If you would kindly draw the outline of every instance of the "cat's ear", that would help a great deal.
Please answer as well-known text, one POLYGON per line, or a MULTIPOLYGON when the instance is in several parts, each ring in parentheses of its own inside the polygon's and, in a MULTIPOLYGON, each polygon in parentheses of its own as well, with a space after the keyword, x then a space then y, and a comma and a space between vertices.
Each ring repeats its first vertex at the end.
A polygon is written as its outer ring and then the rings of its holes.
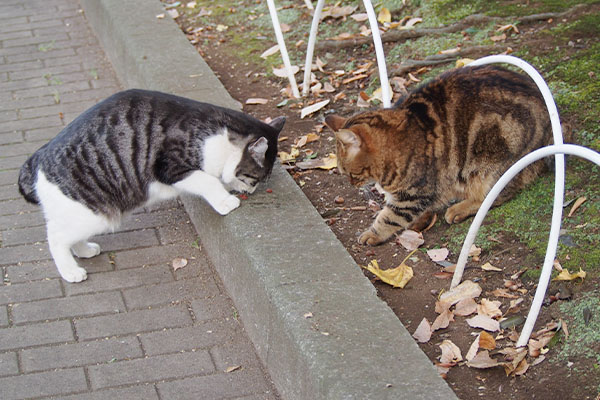
POLYGON ((325 118, 325 123, 332 131, 336 132, 340 130, 344 125, 346 121, 346 119, 337 115, 333 114, 331 114, 325 118))
POLYGON ((270 122, 269 121, 269 125, 276 129, 278 133, 281 132, 286 121, 286 117, 285 116, 281 116, 274 119, 270 122))
POLYGON ((336 138, 346 147, 359 149, 361 145, 362 141, 360 137, 350 129, 343 129, 335 132, 336 138))
MULTIPOLYGON (((264 165, 265 155, 268 148, 268 142, 265 137, 261 137, 253 142, 249 144, 248 149, 250 155, 254 161, 256 161, 262 168, 264 165)), ((285 123, 285 118, 284 121, 285 123)))

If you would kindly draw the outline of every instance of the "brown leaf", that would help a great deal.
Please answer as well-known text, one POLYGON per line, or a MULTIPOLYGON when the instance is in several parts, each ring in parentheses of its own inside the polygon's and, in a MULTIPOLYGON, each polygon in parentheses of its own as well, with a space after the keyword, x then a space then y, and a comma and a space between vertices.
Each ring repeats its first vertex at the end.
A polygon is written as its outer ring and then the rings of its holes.
POLYGON ((183 268, 188 264, 188 260, 187 259, 178 257, 178 258, 173 259, 172 262, 173 271, 177 271, 179 269, 183 268))
POLYGON ((433 323, 431 327, 432 331, 435 331, 439 329, 443 329, 448 327, 450 322, 454 321, 454 314, 448 309, 439 315, 433 323))
POLYGON ((262 98, 250 98, 246 100, 246 104, 249 105, 263 105, 268 103, 268 99, 262 98))
POLYGON ((463 316, 467 316, 477 311, 477 304, 473 298, 466 298, 468 299, 463 299, 457 303, 454 311, 455 315, 463 316))
POLYGON ((471 360, 467 362, 467 366, 474 368, 484 369, 489 368, 495 367, 501 364, 496 360, 491 358, 488 351, 486 350, 480 352, 471 360))
POLYGON ((460 284, 453 289, 447 292, 443 293, 440 297, 440 301, 446 302, 452 305, 458 303, 460 300, 468 298, 474 298, 478 297, 481 293, 482 289, 478 284, 473 282, 469 280, 465 280, 460 284))
POLYGON ((401 245, 409 251, 413 251, 419 247, 424 243, 423 235, 419 232, 411 230, 405 230, 396 238, 396 243, 401 245))
POLYGON ((305 107, 301 110, 301 119, 302 119, 311 114, 318 111, 327 105, 331 101, 328 99, 323 101, 322 101, 309 106, 305 107))
POLYGON ((502 316, 502 313, 499 308, 502 302, 498 301, 491 301, 487 299, 482 299, 480 304, 478 305, 477 310, 478 314, 485 315, 491 318, 494 318, 502 316))
POLYGON ((427 250, 427 253, 433 262, 445 260, 449 254, 449 250, 446 248, 442 248, 438 249, 433 249, 427 250))
POLYGON ((480 314, 476 316, 466 320, 469 325, 474 328, 479 328, 487 330, 492 332, 497 331, 500 329, 498 321, 495 320, 485 315, 480 314))
POLYGON ((230 373, 239 369, 241 369, 241 366, 239 365, 234 365, 236 366, 231 366, 226 369, 225 371, 226 373, 230 373))
POLYGON ((453 363, 459 362, 463 360, 460 349, 452 341, 445 339, 439 346, 442 353, 440 357, 440 361, 442 364, 453 363))
POLYGON ((581 197, 577 199, 571 208, 570 211, 568 215, 568 217, 571 217, 575 212, 587 199, 586 197, 581 197))
POLYGON ((501 288, 497 288, 499 289, 495 289, 492 293, 494 296, 499 297, 514 299, 519 298, 520 296, 512 294, 507 289, 501 288))
POLYGON ((479 344, 480 348, 482 348, 488 350, 494 350, 496 347, 496 342, 493 336, 488 333, 484 331, 483 330, 480 334, 479 339, 480 337, 479 344))
POLYGON ((480 333, 475 339, 471 345, 465 357, 466 361, 471 361, 476 355, 479 350, 480 333))
POLYGON ((500 41, 504 41, 506 38, 507 37, 505 33, 503 33, 500 35, 491 36, 490 39, 491 40, 495 42, 500 41))
POLYGON ((423 318, 423 319, 415 331, 412 336, 420 343, 425 343, 429 341, 433 332, 431 326, 426 318, 423 318))

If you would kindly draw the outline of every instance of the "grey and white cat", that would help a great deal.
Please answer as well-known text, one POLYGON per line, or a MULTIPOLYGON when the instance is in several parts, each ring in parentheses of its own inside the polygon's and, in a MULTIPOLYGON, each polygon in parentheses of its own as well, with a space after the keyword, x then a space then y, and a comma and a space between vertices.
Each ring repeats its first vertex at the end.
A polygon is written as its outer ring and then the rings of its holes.
POLYGON ((50 251, 61 276, 68 282, 79 282, 87 278, 87 272, 78 265, 71 252, 83 259, 100 254, 99 244, 88 242, 89 237, 116 229, 124 214, 138 207, 186 193, 203 197, 219 214, 226 215, 240 205, 240 200, 229 191, 252 193, 258 183, 268 178, 276 157, 278 136, 285 122, 285 117, 280 117, 267 124, 240 112, 164 93, 140 90, 127 90, 111 96, 81 114, 53 139, 34 153, 22 166, 19 177, 19 190, 27 201, 41 205, 45 217, 50 251))

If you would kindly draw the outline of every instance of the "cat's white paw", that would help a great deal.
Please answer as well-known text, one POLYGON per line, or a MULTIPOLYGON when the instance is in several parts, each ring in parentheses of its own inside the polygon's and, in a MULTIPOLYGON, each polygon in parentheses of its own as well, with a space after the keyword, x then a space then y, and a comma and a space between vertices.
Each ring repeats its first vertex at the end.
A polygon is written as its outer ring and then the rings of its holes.
POLYGON ((220 203, 214 206, 215 210, 220 214, 222 215, 226 215, 232 211, 240 206, 240 199, 233 195, 229 195, 220 203))
POLYGON ((59 269, 60 274, 63 279, 68 282, 75 283, 80 282, 87 279, 87 272, 84 268, 78 267, 70 268, 61 270, 59 269))
POLYGON ((72 247, 72 250, 75 255, 80 258, 90 258, 99 255, 101 252, 101 248, 97 243, 89 242, 80 242, 72 247))

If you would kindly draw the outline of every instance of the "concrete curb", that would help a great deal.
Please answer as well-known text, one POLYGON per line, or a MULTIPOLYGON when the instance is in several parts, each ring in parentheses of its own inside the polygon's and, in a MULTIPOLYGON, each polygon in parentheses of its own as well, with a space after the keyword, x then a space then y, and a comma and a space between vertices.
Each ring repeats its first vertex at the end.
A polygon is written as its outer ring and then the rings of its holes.
MULTIPOLYGON (((184 204, 195 225, 204 246, 235 304, 248 334, 283 398, 296 399, 452 399, 456 397, 387 305, 377 297, 374 289, 301 191, 283 169, 277 165, 268 184, 273 193, 266 193, 263 185, 237 210, 225 217, 220 216, 197 198, 184 198, 184 204)), ((153 0, 81 0, 87 19, 101 42, 124 86, 160 90, 232 108, 240 108, 170 18, 157 19, 156 15, 165 13, 160 2, 153 0)))

